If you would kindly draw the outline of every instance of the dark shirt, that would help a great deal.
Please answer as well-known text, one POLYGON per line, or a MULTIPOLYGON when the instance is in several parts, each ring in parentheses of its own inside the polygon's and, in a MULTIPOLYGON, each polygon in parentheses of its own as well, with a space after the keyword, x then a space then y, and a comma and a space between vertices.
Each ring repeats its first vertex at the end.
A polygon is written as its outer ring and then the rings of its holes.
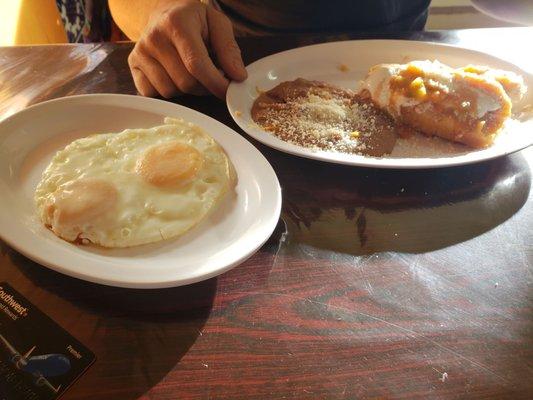
POLYGON ((127 39, 120 31, 113 22, 108 6, 108 0, 56 0, 57 5, 69 42, 77 43, 122 40, 127 39))
POLYGON ((218 5, 233 21, 236 27, 237 33, 252 34, 265 34, 307 32, 338 32, 367 31, 396 31, 419 30, 423 29, 427 18, 427 11, 431 0, 265 0, 215 0, 218 5))

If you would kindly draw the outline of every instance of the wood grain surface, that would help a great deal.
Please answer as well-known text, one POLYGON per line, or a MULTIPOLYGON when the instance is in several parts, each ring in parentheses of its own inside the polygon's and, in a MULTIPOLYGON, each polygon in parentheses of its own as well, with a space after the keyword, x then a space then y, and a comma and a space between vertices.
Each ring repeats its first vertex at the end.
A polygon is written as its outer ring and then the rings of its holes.
MULTIPOLYGON (((415 171, 396 171, 345 167, 296 158, 270 149, 251 140, 273 164, 283 188, 283 212, 275 233, 257 254, 243 264, 217 278, 182 288, 140 291, 101 286, 66 277, 35 264, 0 241, 0 281, 7 281, 97 354, 97 361, 65 395, 64 399, 464 399, 533 399, 532 227, 533 207, 531 191, 533 155, 531 149, 497 160, 464 167, 415 171)), ((0 48, 0 113, 1 119, 35 102, 67 95, 98 92, 135 93, 126 62, 132 44, 91 45, 0 48)), ((533 72, 531 54, 519 50, 515 43, 533 43, 533 29, 504 29, 406 34, 396 37, 452 43, 492 52, 533 72)), ((348 37, 291 36, 284 38, 243 39, 240 44, 248 62, 278 51, 308 44, 348 37)), ((224 104, 213 98, 184 96, 173 101, 207 113, 238 131, 224 104)))

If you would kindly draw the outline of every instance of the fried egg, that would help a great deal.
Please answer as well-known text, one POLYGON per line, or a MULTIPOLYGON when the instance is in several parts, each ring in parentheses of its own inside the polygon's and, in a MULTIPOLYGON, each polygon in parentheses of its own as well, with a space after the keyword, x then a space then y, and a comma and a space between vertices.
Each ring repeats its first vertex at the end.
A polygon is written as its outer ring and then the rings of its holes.
POLYGON ((57 153, 43 174, 35 193, 35 200, 40 220, 58 236, 68 241, 80 243, 92 243, 107 247, 126 247, 159 241, 181 235, 197 224, 217 206, 225 194, 234 186, 236 178, 230 161, 221 146, 199 127, 181 120, 166 118, 164 125, 146 129, 128 129, 119 133, 99 134, 76 140, 57 153))

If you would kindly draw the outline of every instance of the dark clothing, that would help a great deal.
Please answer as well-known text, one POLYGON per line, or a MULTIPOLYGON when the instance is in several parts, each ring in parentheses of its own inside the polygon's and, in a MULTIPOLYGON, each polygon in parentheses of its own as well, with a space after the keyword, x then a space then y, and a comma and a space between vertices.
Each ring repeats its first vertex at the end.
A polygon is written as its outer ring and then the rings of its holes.
MULTIPOLYGON (((212 4, 231 18, 235 28, 236 35, 259 35, 293 33, 346 33, 360 31, 400 31, 423 30, 427 17, 427 11, 431 0, 211 0, 212 4)), ((70 42, 90 42, 124 40, 124 36, 113 22, 106 0, 56 0, 68 37, 70 42)))
POLYGON ((431 0, 266 0, 214 0, 218 7, 231 18, 234 23, 238 34, 271 34, 305 32, 307 33, 322 32, 334 33, 360 31, 398 31, 423 30, 427 17, 427 11, 431 0))
POLYGON ((94 42, 124 40, 126 38, 120 31, 113 22, 108 6, 107 0, 56 0, 56 2, 67 36, 69 42, 73 43, 94 42))

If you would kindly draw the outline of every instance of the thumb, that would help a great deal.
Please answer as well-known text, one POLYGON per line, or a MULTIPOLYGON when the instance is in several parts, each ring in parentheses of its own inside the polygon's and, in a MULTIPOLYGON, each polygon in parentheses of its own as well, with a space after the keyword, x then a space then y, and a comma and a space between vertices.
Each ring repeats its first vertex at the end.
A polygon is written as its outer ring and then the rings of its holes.
POLYGON ((237 81, 241 81, 247 78, 247 73, 242 60, 240 49, 236 43, 231 22, 224 14, 211 7, 207 7, 207 17, 210 43, 224 72, 231 78, 237 81))

